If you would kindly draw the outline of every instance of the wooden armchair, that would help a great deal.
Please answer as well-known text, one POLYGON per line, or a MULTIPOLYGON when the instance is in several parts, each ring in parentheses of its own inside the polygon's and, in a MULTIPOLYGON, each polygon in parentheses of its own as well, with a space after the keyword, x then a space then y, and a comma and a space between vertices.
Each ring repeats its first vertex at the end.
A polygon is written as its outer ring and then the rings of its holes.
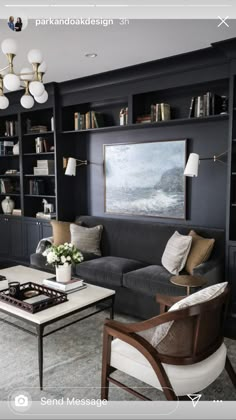
MULTIPOLYGON (((112 320, 105 320, 104 331, 102 371, 101 398, 108 399, 109 386, 110 382, 124 389, 143 400, 150 400, 135 390, 128 387, 111 376, 114 371, 119 370, 156 388, 163 391, 168 400, 175 400, 190 393, 199 392, 215 381, 225 367, 235 387, 236 387, 236 375, 227 355, 223 334, 223 326, 229 290, 228 286, 219 296, 205 302, 174 311, 170 311, 140 323, 125 324, 112 320), (170 329, 167 335, 170 340, 169 345, 155 348, 141 334, 170 321, 175 321, 175 328, 180 328, 178 334, 170 334, 170 329)), ((156 297, 163 308, 171 305, 170 297, 156 297)), ((175 301, 180 299, 174 297, 175 301)))

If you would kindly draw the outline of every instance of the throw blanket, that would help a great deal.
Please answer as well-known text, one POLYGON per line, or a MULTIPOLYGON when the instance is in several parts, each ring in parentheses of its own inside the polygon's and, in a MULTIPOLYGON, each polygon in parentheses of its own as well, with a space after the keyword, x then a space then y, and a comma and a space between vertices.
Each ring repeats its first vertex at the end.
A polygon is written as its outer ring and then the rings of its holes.
POLYGON ((47 238, 42 238, 39 242, 36 249, 36 253, 40 253, 42 254, 49 245, 50 247, 53 243, 53 237, 49 237, 47 238))

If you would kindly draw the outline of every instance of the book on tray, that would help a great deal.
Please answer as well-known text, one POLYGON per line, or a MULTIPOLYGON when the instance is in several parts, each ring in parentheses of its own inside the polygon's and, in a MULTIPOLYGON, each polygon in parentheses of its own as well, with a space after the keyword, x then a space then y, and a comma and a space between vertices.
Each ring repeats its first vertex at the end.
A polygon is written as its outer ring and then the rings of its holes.
POLYGON ((72 278, 69 282, 65 283, 60 282, 56 281, 56 277, 51 277, 53 278, 45 279, 43 280, 43 284, 46 286, 51 287, 55 289, 60 291, 67 292, 78 290, 81 288, 84 288, 85 285, 82 279, 76 278, 72 278))

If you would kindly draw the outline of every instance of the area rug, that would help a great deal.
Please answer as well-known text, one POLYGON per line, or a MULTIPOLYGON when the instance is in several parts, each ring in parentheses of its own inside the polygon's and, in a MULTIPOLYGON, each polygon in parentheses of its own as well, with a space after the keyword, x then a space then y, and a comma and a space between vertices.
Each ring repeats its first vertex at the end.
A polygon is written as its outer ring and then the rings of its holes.
MULTIPOLYGON (((16 390, 28 392, 35 402, 43 397, 59 399, 68 397, 96 399, 100 398, 101 364, 103 323, 108 314, 102 312, 92 317, 82 321, 47 337, 44 341, 44 391, 39 391, 37 351, 37 339, 29 334, 8 325, 0 321, 0 401, 8 400, 9 395, 16 390)), ((214 383, 202 392, 202 400, 236 400, 235 390, 225 370, 214 383)), ((113 376, 132 387, 137 387, 139 391, 154 400, 164 400, 163 392, 154 390, 121 373, 117 373, 113 376)), ((119 388, 111 385, 109 399, 118 401, 135 400, 136 398, 119 388)), ((229 357, 236 369, 236 341, 226 339, 229 357)), ((123 322, 130 322, 129 318, 122 316, 114 317, 123 322)), ((54 328, 60 324, 54 324, 54 328)), ((1 320, 4 315, 0 314, 1 320)))

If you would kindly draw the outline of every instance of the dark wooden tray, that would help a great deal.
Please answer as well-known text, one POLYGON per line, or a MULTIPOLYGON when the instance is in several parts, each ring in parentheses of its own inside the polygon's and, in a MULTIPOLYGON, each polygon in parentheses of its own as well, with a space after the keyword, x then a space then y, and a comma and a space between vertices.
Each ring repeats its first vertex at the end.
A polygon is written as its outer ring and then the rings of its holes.
POLYGON ((9 295, 9 289, 7 289, 0 291, 0 301, 11 305, 15 307, 26 311, 31 313, 35 313, 67 301, 68 300, 67 295, 63 292, 52 289, 46 286, 37 284, 32 282, 21 284, 20 289, 20 295, 17 299, 9 295), (37 298, 41 295, 46 296, 45 299, 38 302, 31 303, 26 301, 30 299, 25 296, 25 292, 33 291, 38 292, 37 298))

